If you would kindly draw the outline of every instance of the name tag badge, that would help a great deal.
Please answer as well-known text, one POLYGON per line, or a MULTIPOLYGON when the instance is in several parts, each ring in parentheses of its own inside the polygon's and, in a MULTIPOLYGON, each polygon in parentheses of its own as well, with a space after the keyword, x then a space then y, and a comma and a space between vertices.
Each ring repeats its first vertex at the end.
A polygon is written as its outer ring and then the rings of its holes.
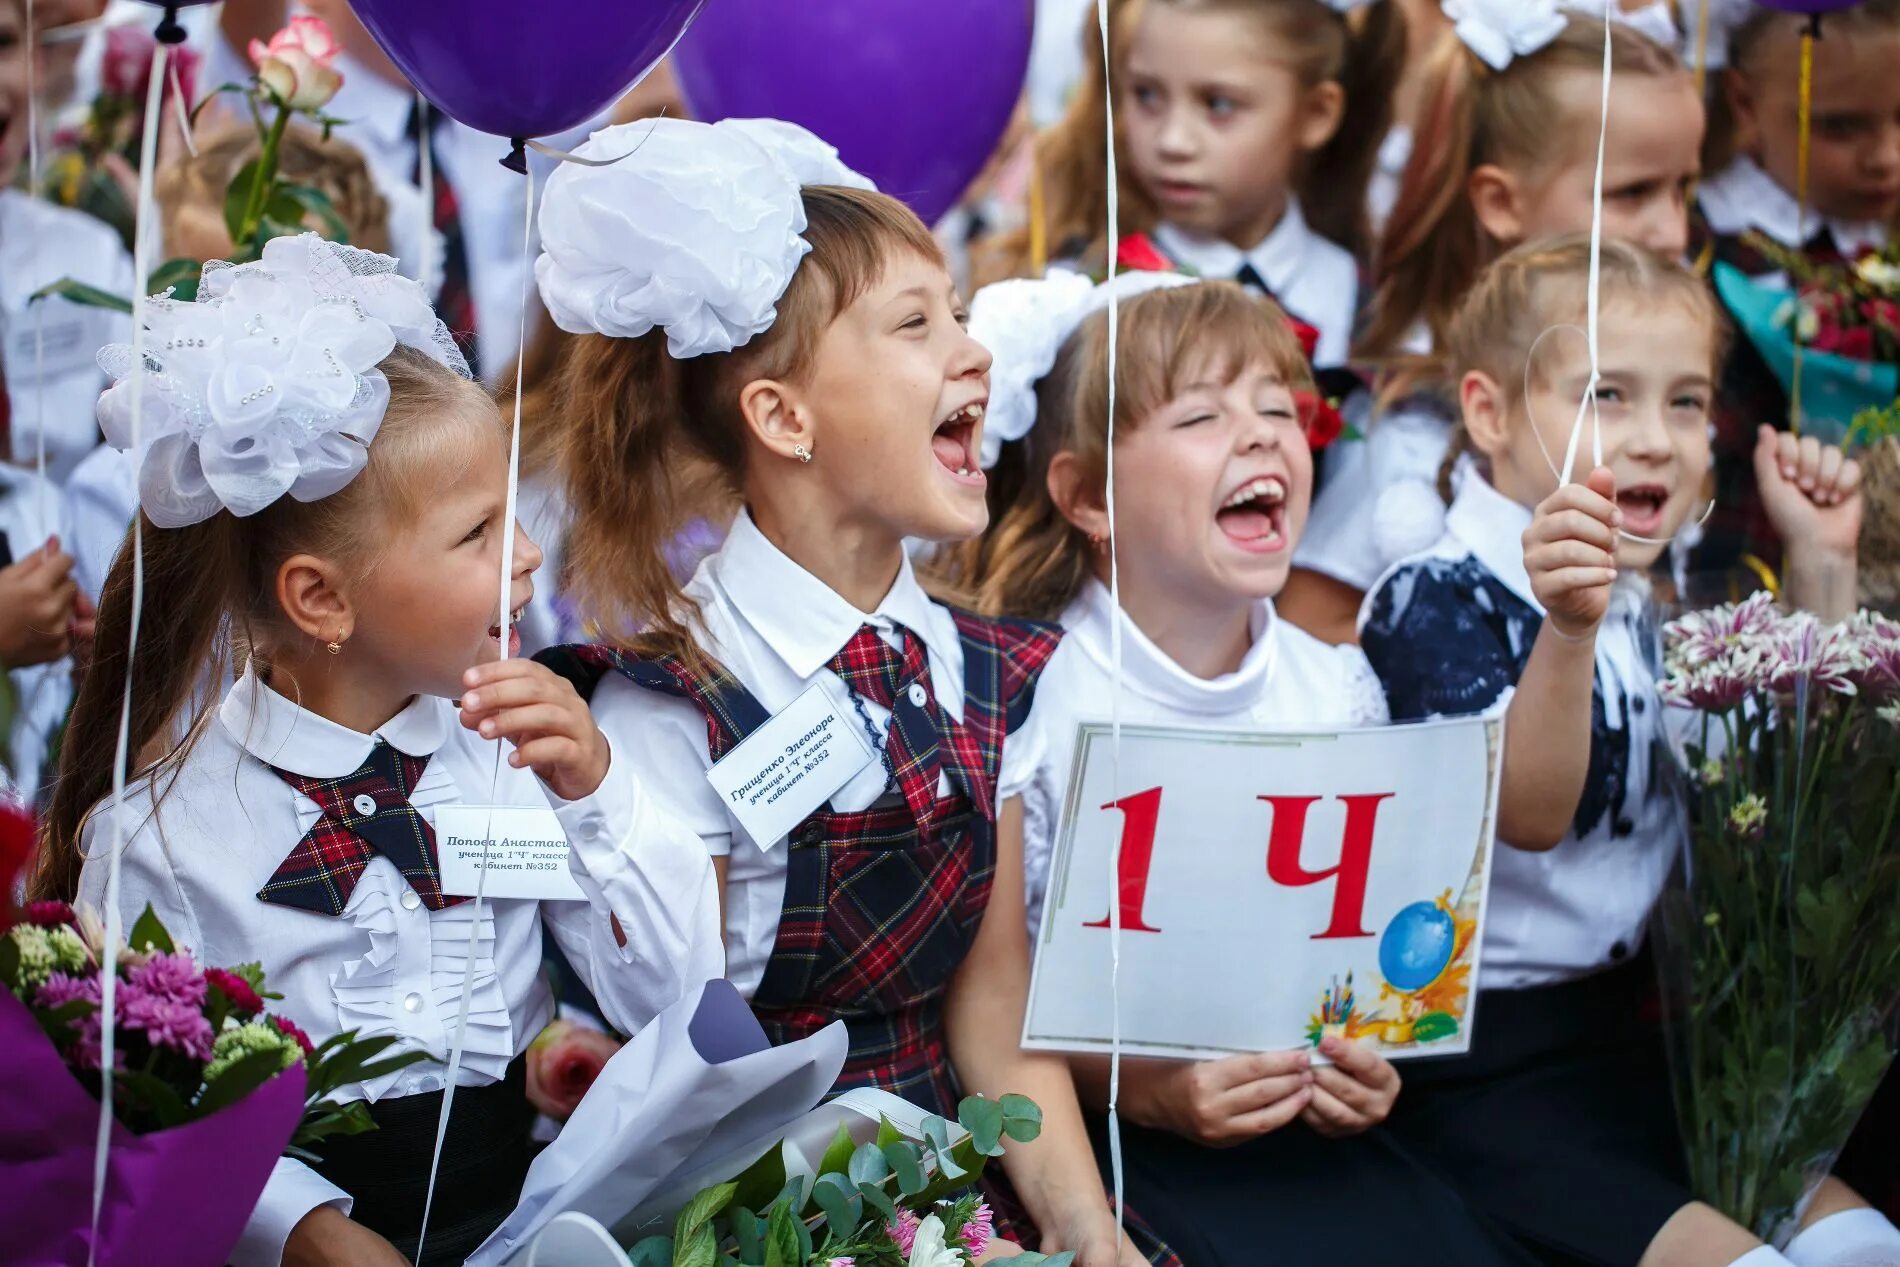
POLYGON ((822 684, 815 683, 708 770, 707 779, 752 840, 767 851, 877 758, 857 716, 840 710, 822 684))
POLYGON ((450 896, 474 896, 479 880, 484 898, 512 898, 546 900, 586 900, 569 867, 570 846, 561 823, 551 808, 454 805, 437 808, 435 825, 442 890, 450 896), (486 856, 486 878, 480 877, 486 856))

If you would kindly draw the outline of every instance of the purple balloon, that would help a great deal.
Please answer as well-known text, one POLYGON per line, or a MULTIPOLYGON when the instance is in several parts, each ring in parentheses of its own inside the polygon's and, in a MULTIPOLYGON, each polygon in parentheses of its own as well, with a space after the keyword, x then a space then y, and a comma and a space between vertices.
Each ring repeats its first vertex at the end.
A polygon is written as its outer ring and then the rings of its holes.
POLYGON ((987 162, 1004 133, 1023 87, 1031 40, 1031 0, 718 0, 678 45, 671 62, 692 116, 708 122, 730 117, 773 117, 799 123, 838 148, 843 159, 932 223, 954 205, 987 162))
POLYGON ((1756 0, 1765 7, 1796 14, 1817 16, 1845 10, 1859 4, 1862 0, 1756 0))
POLYGON ((659 61, 692 21, 705 0, 455 0, 350 0, 351 7, 391 60, 430 102, 472 129, 517 140, 560 133, 584 125, 621 96, 659 61))

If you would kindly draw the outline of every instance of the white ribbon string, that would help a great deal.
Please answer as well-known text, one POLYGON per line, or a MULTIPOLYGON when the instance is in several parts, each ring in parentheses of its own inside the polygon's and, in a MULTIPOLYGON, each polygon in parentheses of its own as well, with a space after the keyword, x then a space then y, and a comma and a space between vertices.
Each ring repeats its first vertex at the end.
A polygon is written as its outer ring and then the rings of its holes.
MULTIPOLYGON (((45 415, 44 334, 44 300, 33 303, 34 349, 33 415, 35 431, 35 469, 39 479, 36 511, 39 523, 51 528, 50 502, 51 490, 47 475, 45 415)), ((25 40, 27 52, 27 111, 29 192, 36 197, 40 194, 42 176, 40 140, 38 63, 40 54, 34 20, 36 0, 25 0, 25 40)), ((8 436, 9 451, 0 455, 0 461, 13 461, 12 438, 8 436)))
MULTIPOLYGON (((1120 702, 1123 680, 1123 658, 1116 513, 1115 418, 1120 296, 1113 285, 1118 263, 1119 217, 1118 181, 1113 108, 1113 71, 1108 0, 1096 0, 1097 18, 1104 60, 1104 114, 1107 175, 1107 281, 1110 285, 1107 312, 1107 409, 1106 508, 1111 600, 1116 617, 1111 621, 1111 793, 1116 800, 1120 797, 1121 718, 1120 702)), ((1107 1109, 1107 1124, 1117 1232, 1125 1219, 1124 1164, 1118 1109, 1121 1066, 1121 1019, 1120 996, 1121 936, 1119 869, 1122 833, 1118 833, 1108 858, 1109 892, 1111 1049, 1107 1109)))
POLYGON ((1600 127, 1594 167, 1587 295, 1587 329, 1589 376, 1573 425, 1559 479, 1560 485, 1572 482, 1586 412, 1591 420, 1593 470, 1603 464, 1603 454, 1599 412, 1596 396, 1600 378, 1599 313, 1605 160, 1612 76, 1612 5, 1605 4, 1603 24, 1603 53, 1600 93, 1600 127))
POLYGON ((170 66, 170 81, 172 101, 180 135, 187 152, 191 157, 196 158, 198 154, 192 132, 189 104, 186 100, 176 62, 170 66))
MULTIPOLYGON (((511 429, 499 589, 499 657, 505 661, 509 655, 514 555, 518 499, 522 397, 529 297, 533 269, 524 273, 519 309, 513 425, 511 429)), ((468 947, 443 1100, 426 1188, 422 1225, 414 1261, 421 1263, 436 1182, 464 1048, 482 918, 482 904, 489 858, 485 843, 473 904, 468 947)), ((524 174, 523 259, 531 259, 534 195, 532 170, 524 174)), ((489 820, 484 832, 485 842, 493 839, 492 812, 499 799, 499 779, 506 742, 497 737, 489 803, 489 820)))
POLYGON ((421 222, 417 236, 418 251, 414 274, 432 301, 437 297, 430 292, 434 266, 435 206, 432 140, 433 126, 430 102, 418 91, 415 107, 418 113, 418 182, 421 194, 420 218, 421 222))
MULTIPOLYGON (((104 944, 101 950, 100 1115, 95 1149, 91 1234, 88 1245, 88 1264, 95 1262, 112 1127, 117 952, 122 923, 119 902, 119 883, 125 839, 123 815, 133 682, 144 595, 141 516, 135 512, 131 537, 132 579, 127 663, 112 770, 112 849, 108 859, 104 904, 104 944)), ((143 229, 152 200, 156 147, 169 49, 164 43, 154 43, 142 129, 134 230, 135 281, 132 317, 132 380, 129 421, 132 452, 140 453, 145 375, 144 366, 146 279, 149 275, 148 242, 143 229)))

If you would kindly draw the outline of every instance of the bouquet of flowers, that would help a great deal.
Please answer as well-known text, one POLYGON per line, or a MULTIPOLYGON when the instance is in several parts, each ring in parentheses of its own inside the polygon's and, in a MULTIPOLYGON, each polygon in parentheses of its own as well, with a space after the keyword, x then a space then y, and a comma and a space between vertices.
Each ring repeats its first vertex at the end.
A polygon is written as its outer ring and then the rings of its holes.
POLYGON ((1838 442, 1858 411, 1891 402, 1900 391, 1900 246, 1867 253, 1850 263, 1819 263, 1760 234, 1749 233, 1744 242, 1786 275, 1792 291, 1766 287, 1726 264, 1717 264, 1713 275, 1719 294, 1784 388, 1792 397, 1798 380, 1802 424, 1817 423, 1828 430, 1822 438, 1838 442))
POLYGON ((1692 817, 1686 887, 1666 895, 1658 911, 1658 934, 1681 1120, 1696 1194, 1768 1241, 1786 1241, 1815 1185, 1824 1177, 1892 1060, 1900 1037, 1900 712, 1900 624, 1868 612, 1832 629, 1809 615, 1779 613, 1766 594, 1678 620, 1667 628, 1665 699, 1702 711, 1699 739, 1689 745, 1692 817))
MULTIPOLYGON (((100 89, 79 125, 54 133, 54 151, 42 174, 41 195, 59 204, 86 212, 116 229, 129 250, 133 243, 138 151, 151 68, 154 37, 141 25, 112 26, 106 30, 99 80, 100 89)), ((181 44, 169 56, 176 78, 165 87, 164 108, 168 113, 178 108, 173 92, 185 103, 192 101, 200 56, 181 44)))
MULTIPOLYGON (((1036 1139, 1042 1126, 1039 1107, 1025 1096, 1007 1095, 996 1101, 974 1096, 962 1100, 957 1117, 965 1134, 953 1145, 948 1122, 934 1115, 924 1119, 922 1146, 907 1139, 886 1119, 874 1141, 855 1145, 849 1129, 841 1125, 812 1177, 787 1176, 781 1148, 774 1146, 737 1178, 699 1191, 678 1215, 672 1236, 647 1237, 631 1246, 631 1267, 676 1267, 720 1263, 744 1267, 966 1267, 987 1250, 994 1233, 991 1210, 974 1189, 986 1160, 1002 1154, 1004 1137, 1022 1144, 1036 1139)), ((1074 1255, 1025 1254, 1009 1261, 1027 1266, 1067 1267, 1074 1255)))
MULTIPOLYGON (((223 84, 196 106, 192 117, 219 94, 234 93, 241 99, 259 138, 260 155, 240 168, 228 186, 224 204, 225 225, 235 246, 226 258, 235 265, 260 259, 265 242, 313 229, 332 241, 348 244, 348 228, 327 195, 318 189, 284 180, 277 174, 283 135, 294 118, 302 117, 317 125, 326 140, 340 120, 323 112, 344 81, 332 64, 342 48, 322 19, 299 15, 266 44, 253 39, 248 51, 257 71, 247 84, 223 84)), ((170 291, 172 298, 187 302, 195 297, 203 261, 181 257, 164 261, 146 282, 148 295, 170 291)), ((65 277, 34 296, 59 295, 78 303, 130 312, 130 300, 65 277)))

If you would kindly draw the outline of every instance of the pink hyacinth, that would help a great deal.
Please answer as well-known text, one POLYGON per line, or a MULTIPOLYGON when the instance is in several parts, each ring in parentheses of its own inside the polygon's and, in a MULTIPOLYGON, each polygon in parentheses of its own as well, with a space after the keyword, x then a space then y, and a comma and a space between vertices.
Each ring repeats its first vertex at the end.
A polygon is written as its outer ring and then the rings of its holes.
POLYGON ((206 994, 206 979, 186 954, 156 952, 129 974, 128 986, 197 1009, 203 1004, 206 994))
POLYGON ((886 1231, 906 1259, 910 1255, 920 1222, 918 1217, 914 1212, 899 1206, 895 1221, 886 1224, 886 1231))
POLYGON ((979 1201, 972 1216, 962 1227, 960 1235, 966 1249, 973 1260, 979 1257, 986 1251, 994 1234, 993 1212, 986 1202, 979 1201))
POLYGON ((248 981, 234 973, 220 968, 207 968, 204 974, 205 982, 219 991, 234 1009, 253 1014, 263 1010, 264 1003, 261 997, 248 981))

